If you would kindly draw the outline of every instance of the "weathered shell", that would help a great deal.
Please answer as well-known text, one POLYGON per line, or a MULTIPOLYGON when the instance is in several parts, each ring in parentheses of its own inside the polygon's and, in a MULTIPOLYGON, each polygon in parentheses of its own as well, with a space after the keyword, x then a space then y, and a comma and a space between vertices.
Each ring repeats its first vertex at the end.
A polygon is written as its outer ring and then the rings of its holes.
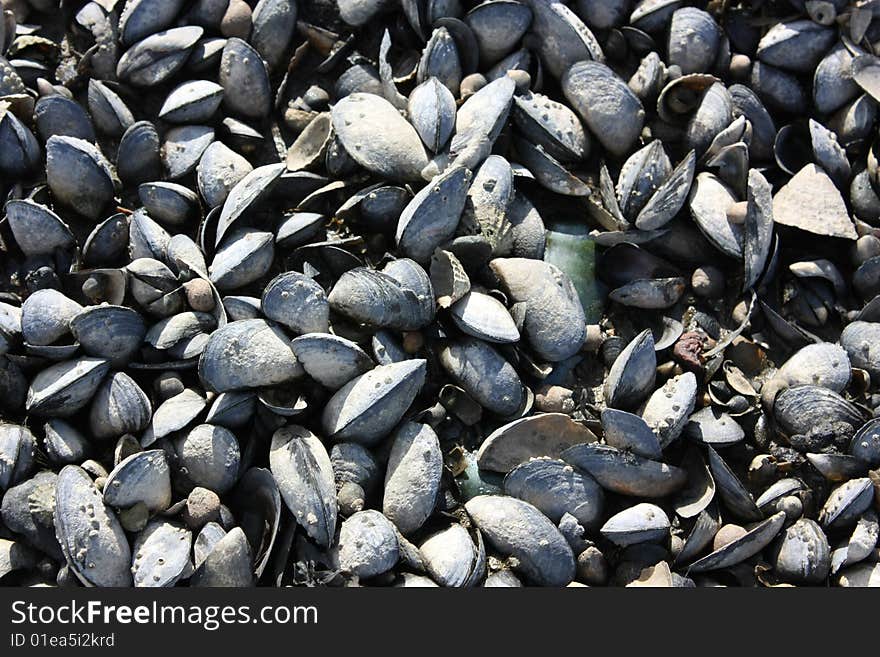
POLYGON ((829 176, 820 168, 812 164, 807 164, 784 186, 777 192, 773 199, 773 216, 776 223, 797 228, 813 234, 855 240, 857 236, 843 199, 829 176))
POLYGON ((91 141, 95 141, 95 132, 91 120, 83 107, 75 101, 60 95, 52 95, 39 98, 35 104, 34 117, 38 133, 44 142, 54 135, 63 135, 91 141))
POLYGON ((494 297, 478 292, 469 292, 451 306, 450 313, 456 325, 464 332, 474 337, 491 342, 502 343, 510 343, 519 341, 520 335, 515 323, 506 308, 494 297))
POLYGON ((524 501, 505 496, 489 496, 481 495, 471 499, 465 505, 468 514, 485 537, 500 553, 514 557, 519 561, 518 569, 535 584, 547 586, 565 586, 573 579, 575 566, 571 549, 557 529, 538 509, 524 501))
POLYGON ((419 547, 419 551, 423 557, 426 569, 433 579, 442 586, 449 587, 463 587, 468 585, 475 565, 476 551, 474 543, 466 529, 458 524, 454 524, 436 533, 427 538, 419 547))
POLYGON ((286 337, 280 329, 260 318, 230 322, 212 333, 199 362, 199 375, 205 387, 216 392, 222 392, 282 384, 301 376, 303 371, 286 337))
POLYGON ((869 510, 861 517, 848 540, 840 547, 831 552, 831 574, 837 573, 843 567, 850 566, 868 558, 870 554, 876 547, 880 533, 880 526, 875 511, 869 510))
POLYGON ((814 70, 819 61, 835 41, 836 35, 834 31, 810 20, 795 20, 775 24, 762 38, 758 45, 757 56, 762 62, 783 68, 801 72, 809 72, 814 70))
POLYGON ((629 450, 638 455, 650 459, 659 460, 662 456, 662 450, 657 436, 643 419, 637 415, 612 408, 605 408, 601 414, 601 420, 605 442, 611 446, 623 450, 629 450))
POLYGON ((651 395, 642 411, 642 417, 646 422, 657 434, 662 448, 666 447, 678 438, 693 410, 696 401, 697 387, 697 381, 693 373, 688 372, 670 379, 660 388, 651 395))
POLYGON ((825 580, 829 574, 831 563, 831 556, 827 538, 819 525, 813 520, 801 518, 783 532, 780 542, 775 551, 773 563, 775 573, 784 581, 802 584, 816 584, 825 580))
POLYGON ((832 491, 819 513, 818 519, 820 524, 825 528, 834 529, 854 524, 858 519, 871 505, 873 497, 873 487, 869 478, 863 477, 845 482, 832 491))
POLYGON ((196 426, 187 433, 178 437, 173 443, 177 458, 176 464, 190 486, 201 486, 222 494, 231 488, 238 478, 240 461, 240 450, 238 442, 234 434, 226 428, 207 424, 202 424, 196 426))
POLYGON ((158 117, 173 123, 200 123, 210 120, 222 102, 224 90, 221 86, 213 82, 205 80, 196 80, 182 83, 173 89, 168 95, 159 111, 158 117))
POLYGON ((163 511, 170 506, 172 499, 170 473, 166 453, 162 450, 150 450, 133 454, 122 461, 109 473, 103 490, 104 502, 122 510, 141 503, 151 512, 163 511))
POLYGON ((78 578, 87 586, 128 586, 132 582, 129 568, 131 561, 131 551, 124 532, 115 514, 104 502, 101 495, 86 472, 78 466, 68 464, 59 473, 56 486, 54 522, 57 536, 68 563, 78 578))
MULTIPOLYGON (((338 280, 328 296, 329 307, 334 311, 364 324, 379 327, 387 327, 402 330, 416 330, 422 327, 432 319, 424 311, 424 302, 430 303, 433 311, 433 299, 420 299, 416 291, 405 285, 388 271, 379 272, 362 266, 346 271, 338 280)), ((427 282, 427 275, 423 273, 423 278, 427 282)))
POLYGON ((683 432, 686 437, 696 441, 721 447, 727 446, 740 441, 745 437, 745 433, 738 423, 726 413, 722 412, 716 408, 708 406, 691 415, 684 428, 683 432))
POLYGON ((561 413, 544 413, 518 419, 498 428, 484 440, 477 455, 479 467, 484 470, 507 473, 517 465, 527 461, 531 458, 543 457, 558 458, 564 450, 575 445, 597 441, 596 436, 587 428, 561 413))
POLYGON ((322 424, 327 437, 339 441, 346 440, 370 445, 380 441, 400 419, 413 401, 424 383, 426 371, 426 362, 420 358, 387 365, 378 366, 348 382, 333 395, 324 408, 322 416, 322 424))
POLYGON ((273 233, 244 228, 230 234, 217 251, 209 268, 210 280, 220 290, 228 290, 240 288, 261 278, 269 271, 274 257, 274 238, 273 233))
POLYGON ((401 213, 397 224, 396 237, 397 244, 403 253, 420 263, 427 263, 435 249, 452 238, 458 226, 460 217, 464 208, 471 174, 467 169, 460 167, 453 167, 435 178, 415 195, 401 213))
POLYGON ((677 496, 674 502, 674 507, 676 514, 683 518, 691 518, 699 515, 712 503, 716 490, 715 482, 707 465, 697 449, 691 447, 686 453, 680 465, 687 473, 688 484, 677 496))
POLYGON ((845 350, 837 345, 829 343, 819 343, 805 346, 795 353, 780 367, 775 376, 781 378, 790 386, 809 384, 827 388, 841 394, 849 384, 851 377, 850 361, 845 350))
POLYGON ((23 303, 21 309, 21 328, 22 336, 27 343, 33 345, 49 345, 68 333, 70 320, 82 310, 82 306, 56 290, 48 288, 35 291, 23 303))
POLYGON ((592 444, 582 444, 566 449, 561 455, 564 460, 574 466, 587 472, 595 478, 604 489, 624 495, 653 498, 665 497, 683 486, 686 481, 686 472, 680 468, 644 458, 606 445, 592 444))
POLYGON ((343 522, 340 529, 338 544, 338 560, 341 569, 362 578, 368 578, 390 570, 397 563, 400 554, 397 535, 393 524, 379 512, 374 510, 358 511, 343 522))
POLYGON ((170 29, 152 34, 132 45, 120 58, 115 72, 119 78, 138 86, 148 86, 158 84, 174 75, 185 64, 191 50, 204 33, 203 28, 193 25, 170 29))
POLYGON ((832 390, 814 385, 798 385, 786 389, 775 397, 774 416, 781 430, 788 436, 808 433, 813 428, 825 423, 845 423, 855 428, 863 424, 863 417, 859 409, 832 390))
POLYGON ((70 330, 85 352, 89 355, 109 359, 112 366, 120 366, 128 362, 140 347, 146 333, 146 325, 141 315, 134 310, 125 306, 102 305, 86 307, 69 321, 70 330))
POLYGON ((15 486, 11 487, 4 493, 0 510, 4 525, 11 531, 23 537, 27 543, 41 550, 53 558, 60 560, 65 559, 55 535, 54 522, 55 494, 57 475, 49 470, 45 470, 15 486))
POLYGON ((247 391, 239 392, 232 392, 220 393, 215 399, 205 418, 206 423, 233 428, 241 427, 246 424, 253 414, 256 402, 256 394, 247 391))
POLYGON ((588 474, 577 471, 562 460, 541 458, 523 462, 511 470, 504 478, 504 493, 525 501, 533 505, 554 522, 558 524, 564 514, 569 513, 587 530, 594 528, 601 518, 604 504, 604 493, 598 483, 588 474))
MULTIPOLYGON (((40 147, 32 132, 8 109, 4 106, 0 111, 0 165, 0 169, 5 175, 19 177, 24 175, 38 167, 41 156, 40 147)), ((6 60, 0 59, 0 65, 6 60)))
MULTIPOLYGON (((189 424, 203 411, 207 404, 206 399, 193 389, 185 389, 180 393, 165 400, 156 408, 149 426, 144 433, 141 439, 141 445, 146 448, 155 442, 155 441, 183 428, 189 424)), ((206 422, 212 423, 210 416, 206 422)))
POLYGON ((453 93, 457 97, 462 76, 462 68, 460 60, 458 47, 449 30, 443 26, 439 26, 434 29, 425 46, 417 68, 417 82, 421 83, 431 78, 436 78, 453 93))
POLYGON ((142 183, 138 189, 139 197, 150 216, 158 221, 173 225, 183 225, 194 214, 199 210, 199 200, 197 194, 186 187, 174 183, 162 182, 142 183))
POLYGON ((711 15, 704 11, 693 7, 684 7, 673 12, 669 28, 668 45, 668 63, 679 67, 684 74, 710 71, 714 67, 722 37, 719 27, 711 15))
POLYGON ((328 332, 329 305, 323 289, 312 279, 296 272, 286 272, 273 279, 264 289, 261 304, 262 311, 267 318, 285 325, 296 334, 328 332))
POLYGON ((495 253, 508 253, 512 244, 512 234, 510 225, 506 218, 507 208, 513 196, 513 173, 509 162, 503 157, 491 154, 478 168, 468 191, 465 205, 461 220, 460 233, 481 235, 488 241, 495 253))
POLYGON ((527 4, 532 9, 533 17, 531 29, 537 38, 537 49, 543 63, 551 75, 559 79, 574 63, 592 59, 602 61, 604 56, 595 36, 570 8, 561 3, 550 0, 528 0, 527 4))
POLYGON ((840 344, 846 351, 853 366, 866 370, 874 381, 880 380, 880 324, 871 322, 855 321, 845 327, 839 337, 840 344))
POLYGON ((650 330, 646 330, 638 335, 621 351, 610 370, 604 386, 605 403, 611 408, 631 409, 637 406, 647 396, 654 386, 656 371, 656 359, 653 336, 650 330))
POLYGON ((506 123, 512 103, 515 84, 509 76, 503 76, 485 86, 467 99, 457 112, 455 126, 455 131, 450 144, 449 154, 453 164, 474 170, 486 158, 490 155, 492 146, 506 123))
POLYGON ((401 533, 408 535, 420 528, 432 513, 440 488, 440 483, 443 470, 443 459, 437 436, 429 425, 410 422, 402 425, 394 434, 385 477, 382 510, 384 515, 395 524, 401 533))
POLYGON ((755 526, 745 534, 695 562, 688 568, 689 572, 697 573, 726 568, 737 564, 757 554, 773 540, 782 528, 785 522, 786 516, 784 512, 779 512, 755 526))
POLYGON ((160 144, 159 134, 154 125, 147 121, 139 121, 131 125, 122 136, 117 151, 117 168, 119 177, 126 183, 136 183, 157 179, 161 173, 160 144))
POLYGON ((76 429, 66 422, 57 418, 52 418, 44 426, 44 447, 47 455, 53 463, 63 465, 82 462, 90 448, 88 440, 76 429))
POLYGON ((112 137, 120 137, 135 121, 134 116, 121 97, 106 84, 98 80, 90 79, 88 86, 88 102, 89 110, 96 127, 99 131, 112 137))
POLYGON ((28 392, 26 406, 29 413, 45 416, 64 417, 74 414, 88 403, 109 369, 109 362, 105 359, 86 357, 57 363, 41 371, 31 382, 28 392))
POLYGON ((123 372, 115 372, 103 381, 94 394, 89 415, 89 425, 91 432, 96 438, 103 439, 116 437, 126 433, 138 433, 146 427, 150 420, 152 408, 148 397, 132 378, 123 372))
POLYGON ((806 456, 809 462, 828 480, 834 482, 840 482, 866 475, 867 466, 863 461, 853 456, 840 454, 827 454, 807 453, 806 456))
POLYGON ((67 225, 62 221, 60 217, 45 206, 28 199, 10 200, 5 207, 6 217, 16 242, 25 255, 51 254, 57 249, 66 249, 75 242, 73 235, 67 225))
POLYGON ((289 425, 280 429, 273 434, 269 455, 270 468, 283 498, 299 524, 313 540, 321 546, 328 547, 332 541, 336 530, 337 508, 333 469, 329 455, 317 436, 303 427, 296 425, 289 425))
POLYGON ((466 15, 464 20, 473 32, 480 50, 480 60, 483 65, 489 65, 497 61, 513 49, 528 28, 532 20, 532 13, 527 5, 507 0, 484 2, 471 9, 466 15))
POLYGON ((748 174, 747 192, 748 196, 748 204, 743 233, 743 250, 744 272, 743 290, 746 290, 757 282, 763 272, 770 253, 773 231, 772 194, 770 185, 761 173, 755 169, 751 169, 748 174))
POLYGON ((600 529, 602 535, 617 546, 624 547, 640 543, 663 541, 668 535, 670 527, 670 521, 665 512, 658 506, 647 503, 641 503, 620 512, 610 517, 600 529))
POLYGON ((522 330, 538 356, 554 362, 562 361, 580 351, 586 336, 586 319, 581 301, 570 277, 555 265, 546 262, 524 258, 497 258, 490 261, 490 266, 501 282, 503 287, 513 302, 526 303, 525 317, 522 330))
POLYGON ((386 179, 395 180, 420 180, 421 171, 428 163, 428 158, 418 134, 413 126, 405 120, 389 102, 379 96, 358 92, 345 97, 333 106, 331 117, 334 130, 348 153, 364 168, 386 179))
POLYGON ((552 157, 561 162, 580 161, 587 157, 590 147, 589 137, 576 114, 565 105, 540 94, 515 95, 512 111, 513 122, 533 144, 540 146, 552 157))
POLYGON ((471 338, 465 338, 457 342, 449 344, 442 348, 439 354, 440 363, 453 379, 476 401, 487 409, 502 416, 513 415, 523 404, 523 390, 521 381, 515 369, 493 348, 484 342, 471 338), (493 372, 493 377, 487 378, 483 373, 493 372))
POLYGON ((190 173, 194 170, 208 146, 213 142, 215 134, 213 127, 202 125, 182 125, 170 129, 165 134, 165 139, 161 149, 161 159, 169 178, 174 179, 180 178, 190 173))
POLYGON ((728 465, 718 454, 712 446, 707 447, 709 459, 709 466, 717 488, 718 493, 726 508, 737 517, 747 521, 757 521, 763 517, 751 495, 728 465))
POLYGON ((210 144, 202 154, 197 167, 197 179, 199 191, 208 207, 213 208, 224 204, 231 190, 246 176, 254 169, 246 159, 221 142, 215 141, 210 144))
POLYGON ((608 67, 598 61, 583 61, 575 64, 565 72, 561 82, 565 96, 606 150, 617 156, 622 156, 628 153, 641 132, 645 117, 645 113, 640 101, 624 82, 608 67))
POLYGON ((10 486, 18 483, 28 475, 33 463, 36 446, 36 442, 33 435, 26 427, 12 424, 0 423, 0 490, 4 491, 10 486))
POLYGON ((293 339, 291 347, 308 375, 326 388, 336 390, 349 381, 371 369, 374 364, 372 360, 356 343, 341 337, 327 333, 309 333, 293 339))
POLYGON ((252 18, 253 27, 250 37, 250 41, 254 48, 267 63, 269 68, 273 69, 280 65, 295 30, 297 15, 297 3, 293 0, 260 0, 253 11, 252 18))
POLYGON ((49 186, 54 196, 59 202, 92 219, 98 219, 115 196, 115 172, 100 150, 92 143, 72 137, 60 136, 53 136, 46 142, 46 173, 49 186))
POLYGON ((244 532, 241 527, 235 527, 216 542, 204 558, 191 579, 191 585, 201 587, 248 587, 253 585, 253 555, 251 547, 244 532))
POLYGON ((364 491, 369 493, 379 481, 380 472, 378 464, 372 454, 362 445, 355 443, 336 443, 331 450, 330 456, 334 474, 334 478, 338 487, 346 483, 353 483, 361 486, 364 491))
POLYGON ((255 168, 241 179, 229 192, 223 205, 222 210, 217 222, 215 245, 218 245, 229 230, 250 208, 256 204, 269 193, 275 183, 285 170, 285 163, 276 163, 255 168))
POLYGON ((742 258, 743 248, 742 226, 730 222, 727 217, 727 209, 737 200, 732 190, 713 174, 702 171, 696 178, 692 187, 689 202, 691 214, 701 231, 710 242, 724 254, 737 259, 742 258))
POLYGON ((157 519, 152 521, 138 534, 133 546, 134 557, 131 568, 135 587, 170 587, 192 570, 191 556, 192 534, 190 530, 176 522, 157 519))

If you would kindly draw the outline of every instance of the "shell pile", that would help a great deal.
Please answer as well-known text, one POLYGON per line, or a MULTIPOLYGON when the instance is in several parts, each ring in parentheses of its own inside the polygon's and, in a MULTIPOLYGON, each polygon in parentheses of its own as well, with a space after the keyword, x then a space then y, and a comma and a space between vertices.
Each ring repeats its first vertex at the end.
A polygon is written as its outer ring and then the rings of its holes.
POLYGON ((880 586, 880 142, 877 131, 880 90, 880 3, 876 0, 572 0, 3 0, 0 21, 0 551, 1 583, 23 586, 791 586, 880 586))

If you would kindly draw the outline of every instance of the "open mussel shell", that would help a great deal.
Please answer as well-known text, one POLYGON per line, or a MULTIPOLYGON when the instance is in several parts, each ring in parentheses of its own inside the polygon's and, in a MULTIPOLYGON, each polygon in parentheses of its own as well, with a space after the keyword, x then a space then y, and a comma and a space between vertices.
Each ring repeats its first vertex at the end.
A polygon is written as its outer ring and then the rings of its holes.
POLYGON ((589 473, 604 489, 623 495, 652 498, 664 497, 681 488, 686 483, 686 472, 680 468, 655 461, 606 445, 592 443, 577 445, 567 449, 561 455, 562 459, 574 466, 589 473))
POLYGON ((254 553, 254 574, 258 579, 262 576, 272 555, 281 522, 282 504, 279 489, 270 471, 256 467, 248 470, 241 478, 234 491, 233 498, 233 507, 237 519, 246 535, 254 553))
POLYGON ((561 413, 543 413, 515 420, 498 428, 484 440, 477 455, 477 463, 481 469, 495 472, 506 473, 519 464, 538 457, 559 458, 563 451, 575 445, 597 441, 596 436, 587 428, 561 413))
MULTIPOLYGON (((144 432, 141 438, 141 446, 146 447, 152 445, 155 441, 165 437, 187 426, 200 415, 207 405, 206 399, 193 389, 184 389, 183 391, 163 401, 155 410, 149 425, 144 432)), ((207 421, 211 423, 210 416, 207 421)))
POLYGON ((575 566, 573 554, 568 544, 555 526, 537 509, 529 503, 511 497, 484 495, 469 500, 465 505, 468 514, 489 543, 501 553, 515 557, 519 563, 518 569, 530 580, 536 584, 548 586, 565 586, 573 579, 575 566))
POLYGON ((688 568, 688 573, 697 573, 728 568, 748 559, 763 550, 778 534, 784 525, 786 517, 785 512, 779 512, 759 523, 743 535, 693 563, 688 568))
POLYGON ((714 499, 716 491, 716 485, 711 472, 705 461, 696 448, 690 448, 679 466, 687 472, 688 480, 686 487, 679 492, 674 502, 675 513, 682 518, 691 518, 702 514, 714 499))
POLYGON ((161 519, 154 519, 137 536, 132 546, 134 555, 131 568, 135 587, 169 587, 192 572, 193 566, 191 559, 192 535, 191 531, 178 522, 161 519))
POLYGON ((751 495, 733 471, 712 446, 707 447, 709 459, 709 467, 717 488, 717 492, 727 509, 738 518, 748 521, 757 521, 763 517, 751 495))
POLYGON ((736 420, 726 413, 722 412, 716 408, 710 406, 702 409, 691 415, 683 430, 683 435, 692 440, 717 447, 725 447, 736 443, 744 439, 745 433, 736 420))

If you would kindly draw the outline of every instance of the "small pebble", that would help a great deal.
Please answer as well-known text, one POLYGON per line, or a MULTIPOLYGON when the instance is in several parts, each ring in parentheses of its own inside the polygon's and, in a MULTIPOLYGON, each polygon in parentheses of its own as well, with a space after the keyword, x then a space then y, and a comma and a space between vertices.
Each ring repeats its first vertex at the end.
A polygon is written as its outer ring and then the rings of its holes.
POLYGON ((181 515, 185 523, 194 531, 199 531, 205 524, 218 520, 220 511, 220 499, 214 491, 201 487, 195 487, 187 497, 186 504, 183 509, 181 515))
POLYGON ((243 0, 230 0, 229 4, 221 22, 220 29, 222 35, 228 38, 233 37, 237 37, 246 40, 250 34, 252 22, 252 11, 249 5, 243 0))
POLYGON ((149 519, 149 509, 142 503, 140 502, 129 508, 119 511, 117 514, 120 522, 125 530, 131 532, 139 532, 145 527, 149 519))
POLYGON ((706 265, 696 269, 693 274, 691 280, 691 285, 695 294, 701 297, 711 299, 720 297, 724 291, 724 275, 719 269, 710 265, 706 265))
POLYGON ((189 306, 195 311, 202 312, 209 312, 215 308, 215 302, 212 288, 208 281, 201 278, 196 278, 185 283, 184 288, 189 306))
POLYGON ((578 578, 584 583, 593 586, 599 586, 603 585, 607 582, 609 574, 608 565, 603 553, 597 548, 592 545, 578 555, 576 565, 578 578))
POLYGON ((521 94, 528 92, 531 84, 531 77, 527 71, 516 69, 507 72, 508 77, 515 81, 516 88, 516 92, 521 94))
POLYGON ((731 524, 726 524, 719 529, 713 540, 713 551, 720 549, 731 542, 740 538, 746 534, 747 530, 739 525, 731 524))
POLYGON ((154 388, 162 400, 168 399, 184 391, 185 387, 180 377, 176 372, 171 371, 167 371, 159 374, 154 382, 154 388))
POLYGON ((858 266, 871 258, 880 255, 880 238, 872 234, 868 234, 860 237, 852 247, 852 261, 855 266, 858 266))
POLYGON ((481 73, 473 73, 462 79, 460 86, 460 94, 463 100, 465 99, 478 91, 488 83, 486 79, 481 73))
POLYGON ((326 90, 316 85, 313 85, 308 88, 303 96, 303 100, 312 110, 319 111, 325 110, 328 106, 330 99, 329 95, 326 90))
POLYGON ((738 81, 742 82, 748 80, 751 73, 751 68, 752 64, 751 60, 747 55, 741 54, 734 54, 731 58, 729 66, 729 70, 731 77, 738 81))
POLYGON ((403 335, 402 345, 405 352, 410 355, 415 355, 421 350, 424 345, 424 336, 419 332, 413 331, 411 332, 405 332, 403 335))
POLYGON ((545 385, 535 390, 535 400, 534 404, 536 409, 543 412, 550 412, 570 414, 575 410, 576 404, 572 396, 574 391, 564 387, 555 385, 545 385))

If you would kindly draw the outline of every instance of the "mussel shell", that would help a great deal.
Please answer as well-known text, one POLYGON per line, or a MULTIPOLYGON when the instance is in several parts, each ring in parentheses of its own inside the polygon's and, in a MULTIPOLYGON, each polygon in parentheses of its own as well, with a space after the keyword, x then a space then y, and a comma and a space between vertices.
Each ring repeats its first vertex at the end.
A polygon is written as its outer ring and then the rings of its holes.
POLYGON ((172 499, 170 473, 166 452, 158 449, 135 453, 124 459, 109 474, 103 490, 104 502, 122 510, 142 502, 150 512, 164 511, 170 506, 172 499))
POLYGON ((294 339, 291 343, 291 347, 308 375, 326 388, 336 390, 352 379, 364 373, 373 367, 373 361, 356 343, 341 337, 327 333, 308 333, 294 339))
POLYGON ((103 380, 94 394, 89 415, 89 425, 92 435, 99 439, 113 438, 128 433, 138 433, 148 425, 152 412, 150 400, 144 392, 131 377, 124 372, 115 372, 103 380))
POLYGON ((504 496, 476 496, 464 504, 468 514, 486 539, 502 554, 514 556, 519 561, 518 569, 529 579, 537 584, 547 586, 564 586, 574 578, 575 563, 571 549, 557 529, 538 509, 524 501, 504 496))
POLYGON ((864 477, 862 478, 852 479, 840 485, 832 491, 819 513, 818 520, 823 527, 830 529, 834 529, 854 524, 862 514, 871 506, 873 499, 873 488, 870 478, 864 477))
POLYGON ((322 424, 327 437, 339 441, 352 441, 364 444, 374 444, 384 437, 403 415, 419 392, 425 380, 426 362, 420 358, 387 365, 380 365, 348 382, 333 395, 324 407, 322 418, 322 424))
POLYGON ((31 381, 27 396, 26 407, 30 414, 46 416, 65 417, 73 414, 88 403, 111 366, 107 360, 99 358, 81 357, 82 358, 57 363, 43 370, 31 381))
POLYGON ((763 550, 776 536, 782 528, 785 522, 786 516, 784 512, 779 512, 755 526, 745 534, 693 563, 688 567, 688 572, 698 573, 730 567, 748 559, 763 550))
POLYGON ((656 358, 652 333, 646 329, 634 338, 620 353, 609 371, 604 387, 605 402, 608 406, 625 410, 635 408, 653 389, 656 373, 656 358))
POLYGON ((514 468, 505 476, 503 485, 505 494, 525 501, 533 505, 554 522, 558 524, 564 514, 568 513, 575 517, 580 525, 586 529, 593 529, 601 519, 604 503, 604 494, 602 488, 590 475, 579 471, 563 461, 556 459, 539 458, 523 462, 514 468))
POLYGON ((686 481, 686 472, 680 468, 644 458, 610 446, 590 443, 578 445, 565 450, 561 455, 562 459, 574 466, 587 472, 605 489, 622 495, 652 498, 665 497, 683 486, 686 481))
POLYGON ((669 518, 661 508, 649 503, 641 503, 624 510, 610 517, 600 529, 600 534, 619 547, 625 547, 639 543, 654 542, 661 542, 668 537, 670 526, 669 518))
POLYGON ((743 440, 745 434, 741 426, 732 417, 716 408, 708 406, 691 415, 683 431, 686 437, 702 443, 722 447, 730 445, 743 440))
MULTIPOLYGON (((157 440, 169 435, 185 427, 198 417, 207 405, 207 400, 194 390, 186 389, 178 394, 165 400, 156 408, 151 421, 140 441, 143 448, 151 445, 157 440)), ((214 423, 210 416, 205 420, 209 423, 214 423)))
POLYGON ((834 391, 815 385, 798 385, 786 389, 776 396, 774 407, 774 417, 780 428, 787 436, 809 433, 811 429, 825 423, 835 423, 839 422, 848 424, 854 429, 862 425, 864 419, 861 411, 834 391))
POLYGON ((874 381, 880 381, 880 323, 860 321, 855 321, 845 327, 839 337, 840 344, 846 351, 853 366, 863 369, 869 373, 874 381))
POLYGON ((697 393, 697 382, 694 374, 689 372, 670 379, 650 396, 642 411, 642 417, 653 430, 657 433, 661 448, 665 448, 679 437, 695 405, 697 393))
POLYGON ((730 467, 719 455, 712 446, 708 446, 709 466, 717 488, 718 493, 726 508, 738 518, 748 521, 757 521, 763 518, 763 514, 759 510, 753 498, 730 467))
POLYGON ((459 341, 444 346, 439 353, 440 363, 452 378, 476 401, 486 409, 503 416, 513 415, 523 404, 523 390, 522 383, 514 367, 496 350, 484 342, 471 338, 465 338, 459 341), (494 372, 490 379, 484 376, 484 372, 494 372))
POLYGON ((395 524, 402 534, 408 535, 418 530, 432 513, 439 493, 443 466, 443 459, 437 435, 429 425, 410 422, 402 425, 394 434, 385 476, 382 509, 384 515, 395 524))
POLYGON ((267 318, 285 325, 297 334, 327 332, 329 325, 329 305, 323 289, 312 279, 296 272, 286 272, 273 279, 264 289, 261 301, 262 312, 267 318))
POLYGON ((601 414, 604 441, 609 445, 622 450, 630 450, 635 454, 649 459, 658 460, 662 457, 662 450, 657 436, 643 419, 637 415, 616 409, 606 407, 601 414))
POLYGON ((115 72, 119 78, 138 86, 148 86, 158 84, 174 75, 186 62, 190 51, 201 37, 204 31, 201 27, 190 25, 154 33, 132 45, 120 58, 115 72))
POLYGON ((56 200, 90 219, 98 219, 114 197, 116 190, 115 172, 100 150, 93 143, 72 137, 53 136, 46 142, 46 153, 47 157, 46 174, 49 186, 56 200))
POLYGON ((298 522, 312 539, 322 546, 329 547, 335 533, 337 512, 336 495, 332 465, 326 450, 318 438, 305 428, 297 425, 289 425, 274 432, 269 454, 270 468, 282 497, 298 522))
POLYGON ((155 518, 138 535, 133 544, 134 559, 131 566, 131 570, 135 587, 169 587, 192 571, 191 553, 192 541, 192 532, 180 523, 155 518))
POLYGON ((128 586, 131 582, 131 550, 123 529, 113 511, 105 505, 101 495, 84 469, 74 465, 67 465, 59 473, 56 486, 54 518, 56 533, 68 563, 77 577, 87 586, 128 586))
POLYGON ((341 524, 338 541, 338 558, 339 566, 343 571, 362 578, 366 578, 381 574, 393 568, 400 558, 400 550, 397 535, 393 524, 379 512, 374 510, 358 511, 341 524))
POLYGON ((303 370, 290 346, 288 339, 279 328, 261 319, 249 319, 230 322, 212 333, 199 361, 199 375, 202 382, 210 391, 221 392, 278 385, 302 376, 303 370), (236 354, 247 354, 247 358, 237 358, 236 354))
POLYGON ((46 207, 28 199, 8 201, 5 207, 6 217, 16 242, 26 256, 46 254, 52 254, 57 249, 65 249, 72 245, 75 241, 69 227, 63 222, 59 216, 46 207))

